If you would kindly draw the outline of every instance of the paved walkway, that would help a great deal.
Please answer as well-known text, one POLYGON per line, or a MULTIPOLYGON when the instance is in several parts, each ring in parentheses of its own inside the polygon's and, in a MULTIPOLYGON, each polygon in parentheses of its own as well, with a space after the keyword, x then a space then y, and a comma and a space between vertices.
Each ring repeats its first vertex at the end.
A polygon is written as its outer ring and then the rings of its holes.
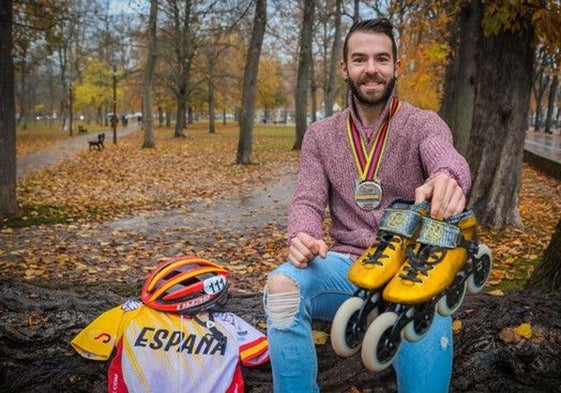
MULTIPOLYGON (((56 142, 48 148, 38 151, 17 156, 16 162, 17 170, 16 176, 18 181, 24 178, 28 175, 38 170, 56 165, 67 159, 72 157, 75 153, 89 149, 87 141, 96 139, 99 132, 82 135, 74 136, 70 138, 56 142)), ((140 128, 138 122, 131 122, 127 128, 117 128, 117 139, 121 138, 140 128)), ((113 134, 112 130, 105 131, 106 136, 105 143, 112 143, 113 139, 113 134)))
POLYGON ((558 163, 561 164, 561 130, 557 130, 552 134, 546 134, 543 132, 528 132, 525 141, 525 150, 558 163))

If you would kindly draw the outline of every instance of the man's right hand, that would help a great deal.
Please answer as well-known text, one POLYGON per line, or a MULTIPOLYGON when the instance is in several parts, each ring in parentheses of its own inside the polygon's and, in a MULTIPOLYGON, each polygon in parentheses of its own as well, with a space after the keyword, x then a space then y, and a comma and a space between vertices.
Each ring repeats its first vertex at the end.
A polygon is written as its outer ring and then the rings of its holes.
POLYGON ((318 255, 322 258, 325 258, 327 254, 328 248, 327 244, 322 240, 313 238, 313 237, 303 232, 299 232, 295 237, 290 240, 288 260, 295 266, 299 268, 306 268, 309 262, 318 255))

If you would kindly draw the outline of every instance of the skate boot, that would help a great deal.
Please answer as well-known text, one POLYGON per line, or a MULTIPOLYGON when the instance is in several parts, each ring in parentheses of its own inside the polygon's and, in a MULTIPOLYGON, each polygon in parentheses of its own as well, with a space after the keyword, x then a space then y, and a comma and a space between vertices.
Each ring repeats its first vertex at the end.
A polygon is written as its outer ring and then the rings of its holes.
POLYGON ((450 315, 458 309, 462 302, 467 289, 472 294, 482 289, 491 272, 491 254, 486 245, 478 245, 476 231, 477 223, 473 212, 467 211, 444 221, 424 217, 422 227, 417 239, 418 247, 415 253, 411 248, 407 253, 407 259, 397 274, 384 288, 383 299, 390 303, 388 310, 371 323, 364 337, 362 352, 362 359, 367 368, 374 371, 379 371, 389 366, 397 354, 403 337, 409 341, 417 341, 424 337, 430 328, 437 311, 444 316, 450 315))
POLYGON ((379 311, 380 290, 396 273, 406 259, 406 248, 414 246, 422 223, 422 217, 427 214, 429 206, 427 202, 416 204, 412 201, 397 199, 384 212, 381 218, 377 242, 370 246, 353 264, 348 273, 348 279, 360 289, 356 294, 341 305, 333 320, 331 334, 331 341, 335 352, 341 356, 350 356, 359 350, 365 332, 369 324, 377 315, 379 311))
POLYGON ((353 264, 348 273, 348 279, 359 288, 371 291, 381 288, 385 284, 393 277, 406 259, 406 247, 414 245, 421 226, 422 218, 426 215, 429 205, 425 202, 418 204, 403 200, 396 200, 385 210, 380 221, 378 241, 369 247, 353 264))

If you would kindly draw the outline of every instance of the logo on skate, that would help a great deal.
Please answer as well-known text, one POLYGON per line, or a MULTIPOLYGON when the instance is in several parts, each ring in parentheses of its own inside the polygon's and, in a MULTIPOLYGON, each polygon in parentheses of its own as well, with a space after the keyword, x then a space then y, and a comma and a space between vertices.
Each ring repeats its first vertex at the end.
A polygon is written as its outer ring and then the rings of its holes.
POLYGON ((402 227, 406 220, 407 216, 405 212, 399 211, 394 211, 389 215, 387 223, 388 227, 394 228, 398 228, 402 227))
POLYGON ((422 230, 424 239, 430 242, 436 242, 443 237, 444 233, 444 227, 437 222, 430 220, 432 221, 425 221, 424 226, 422 230))

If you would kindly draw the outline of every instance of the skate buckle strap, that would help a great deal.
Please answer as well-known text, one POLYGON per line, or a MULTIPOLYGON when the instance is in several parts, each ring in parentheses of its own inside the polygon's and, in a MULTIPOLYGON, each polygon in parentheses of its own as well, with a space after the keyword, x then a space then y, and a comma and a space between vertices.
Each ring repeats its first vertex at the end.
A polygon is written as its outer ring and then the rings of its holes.
POLYGON ((412 238, 416 232, 421 222, 422 218, 421 214, 417 211, 402 209, 390 208, 385 209, 380 222, 380 230, 383 231, 401 235, 407 238, 412 238))
POLYGON ((427 217, 423 217, 423 224, 417 241, 424 244, 452 249, 457 247, 460 245, 462 237, 459 227, 449 223, 427 217))

